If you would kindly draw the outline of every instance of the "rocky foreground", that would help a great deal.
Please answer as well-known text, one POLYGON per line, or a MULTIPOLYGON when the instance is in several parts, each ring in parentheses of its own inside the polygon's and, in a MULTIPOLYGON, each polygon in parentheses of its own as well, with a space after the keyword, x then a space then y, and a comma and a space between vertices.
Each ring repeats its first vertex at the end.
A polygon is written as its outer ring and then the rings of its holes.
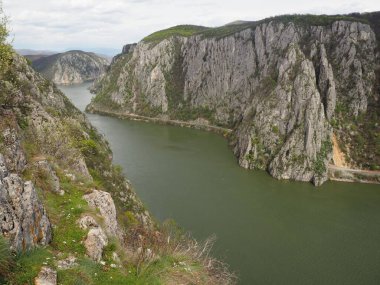
POLYGON ((172 224, 161 225, 155 222, 136 196, 130 184, 124 177, 119 168, 112 165, 112 154, 107 142, 55 85, 34 71, 24 58, 10 50, 11 57, 5 62, 0 61, 2 68, 0 72, 0 244, 0 284, 7 284, 193 284, 235 284, 235 278, 225 269, 224 265, 209 257, 210 243, 200 244, 183 234, 172 224))
POLYGON ((328 179, 328 166, 331 162, 333 150, 332 138, 334 133, 350 167, 362 169, 376 169, 380 168, 379 84, 380 80, 378 44, 374 30, 379 31, 379 13, 344 16, 281 16, 257 22, 245 22, 217 28, 210 28, 195 26, 178 26, 152 34, 137 44, 125 45, 122 54, 115 57, 107 74, 95 84, 94 91, 97 95, 87 109, 96 112, 145 116, 162 120, 205 121, 209 124, 234 129, 229 139, 240 166, 251 169, 266 169, 274 178, 310 181, 319 186, 328 179))

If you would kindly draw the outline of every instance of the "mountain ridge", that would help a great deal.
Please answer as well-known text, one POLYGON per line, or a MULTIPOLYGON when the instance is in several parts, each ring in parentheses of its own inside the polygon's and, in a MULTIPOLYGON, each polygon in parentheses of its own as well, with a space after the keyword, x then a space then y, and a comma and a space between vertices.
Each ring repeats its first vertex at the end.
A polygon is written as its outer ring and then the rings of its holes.
POLYGON ((94 53, 77 50, 72 50, 65 52, 41 57, 31 62, 32 63, 33 68, 42 74, 46 78, 58 84, 68 84, 81 83, 94 80, 103 75, 109 63, 108 60, 94 53))

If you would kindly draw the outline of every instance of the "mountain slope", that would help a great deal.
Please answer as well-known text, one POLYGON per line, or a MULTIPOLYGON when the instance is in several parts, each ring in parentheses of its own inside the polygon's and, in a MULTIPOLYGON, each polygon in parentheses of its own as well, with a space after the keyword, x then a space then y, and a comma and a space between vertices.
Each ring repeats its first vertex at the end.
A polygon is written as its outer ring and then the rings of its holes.
POLYGON ((18 55, 0 39, 0 129, 0 233, 1 254, 0 284, 9 284, 100 284, 234 284, 235 280, 220 263, 209 257, 209 243, 201 244, 183 234, 171 223, 161 225, 155 222, 136 196, 130 184, 124 177, 120 168, 112 165, 112 153, 107 142, 88 121, 85 115, 78 110, 53 83, 45 79, 31 68, 24 57, 18 55), (13 255, 4 257, 4 246, 8 242, 13 255), (4 258, 12 260, 5 264, 4 258))
POLYGON ((108 61, 105 59, 95 54, 76 50, 42 57, 33 61, 32 65, 34 69, 41 73, 47 79, 51 80, 57 84, 67 84, 80 83, 93 80, 103 75, 108 65, 108 61))
POLYGON ((116 57, 108 72, 94 87, 96 96, 87 110, 128 115, 134 114, 159 118, 189 121, 200 119, 209 123, 234 129, 230 141, 241 166, 252 169, 266 169, 275 178, 311 181, 318 186, 326 180, 328 167, 332 156, 332 132, 336 133, 338 141, 345 152, 350 165, 361 168, 376 168, 380 166, 379 127, 379 92, 375 85, 378 72, 377 42, 374 31, 368 23, 367 17, 378 18, 380 13, 343 16, 330 16, 296 15, 276 17, 255 22, 246 22, 214 28, 191 26, 179 26, 154 33, 136 45, 126 46, 123 53, 116 57))

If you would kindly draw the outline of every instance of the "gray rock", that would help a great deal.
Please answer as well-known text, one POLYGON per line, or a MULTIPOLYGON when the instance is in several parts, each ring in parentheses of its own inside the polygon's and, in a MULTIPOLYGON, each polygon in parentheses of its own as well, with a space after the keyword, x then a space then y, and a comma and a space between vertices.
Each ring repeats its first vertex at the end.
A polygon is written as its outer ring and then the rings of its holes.
POLYGON ((78 224, 80 228, 85 230, 91 228, 95 228, 99 227, 99 226, 95 219, 91 216, 85 215, 78 220, 78 224))
MULTIPOLYGON (((187 37, 173 36, 156 43, 140 42, 133 49, 115 59, 109 71, 97 85, 96 90, 100 96, 118 106, 117 112, 121 112, 174 119, 184 119, 177 112, 188 114, 190 120, 207 120, 213 123, 234 128, 231 144, 241 167, 265 169, 276 178, 312 181, 319 186, 327 177, 327 165, 331 157, 330 143, 332 127, 330 123, 335 114, 336 104, 348 104, 350 116, 355 117, 367 110, 368 98, 372 96, 375 83, 376 53, 376 37, 369 25, 346 21, 337 21, 325 26, 300 25, 291 22, 271 21, 222 37, 213 37, 198 35, 187 37)), ((93 102, 88 110, 115 112, 104 105, 93 102)))
POLYGON ((52 188, 52 191, 60 195, 63 195, 64 193, 65 192, 61 189, 60 188, 60 182, 58 177, 56 173, 53 169, 49 162, 46 160, 39 160, 41 161, 37 161, 35 164, 37 167, 38 168, 45 172, 50 179, 51 184, 52 188))
POLYGON ((93 189, 93 192, 85 195, 83 197, 88 203, 92 207, 99 210, 100 215, 103 219, 105 232, 110 236, 121 238, 122 236, 122 232, 117 222, 116 209, 114 202, 111 196, 108 192, 93 189))
POLYGON ((45 210, 31 181, 24 182, 17 174, 9 174, 0 180, 0 226, 2 234, 10 239, 11 248, 18 251, 24 251, 32 248, 38 245, 46 245, 51 241, 52 237, 51 225, 48 218, 45 210))
POLYGON ((93 53, 78 51, 69 51, 67 52, 53 55, 41 58, 33 62, 33 67, 47 78, 57 84, 71 84, 94 80, 103 75, 109 63, 106 59, 93 53))
POLYGON ((70 254, 70 256, 62 260, 59 260, 57 263, 57 264, 58 269, 68 269, 72 268, 79 265, 78 264, 76 261, 78 259, 74 256, 71 256, 70 254))
POLYGON ((94 228, 90 229, 84 242, 84 243, 86 250, 87 255, 93 260, 97 262, 101 260, 104 247, 108 244, 108 239, 101 227, 97 227, 99 228, 94 228))
POLYGON ((49 267, 43 266, 45 267, 42 267, 38 275, 35 279, 34 284, 37 285, 56 285, 57 283, 57 272, 49 267))

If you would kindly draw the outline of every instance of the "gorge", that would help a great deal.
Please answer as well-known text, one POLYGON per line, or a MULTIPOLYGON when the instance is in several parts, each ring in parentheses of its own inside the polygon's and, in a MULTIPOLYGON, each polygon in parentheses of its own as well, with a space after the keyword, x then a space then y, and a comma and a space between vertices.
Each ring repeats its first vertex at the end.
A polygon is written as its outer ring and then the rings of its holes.
POLYGON ((379 129, 379 55, 375 32, 379 30, 378 13, 343 16, 315 16, 309 15, 281 16, 254 22, 246 22, 214 28, 195 26, 178 26, 151 34, 137 44, 127 45, 123 48, 123 53, 115 57, 107 74, 95 83, 93 90, 96 94, 87 111, 130 116, 138 115, 164 120, 179 120, 220 126, 234 129, 229 139, 240 166, 251 169, 266 169, 274 178, 309 181, 319 186, 328 179, 328 166, 332 158, 334 135, 351 168, 377 170, 380 164, 379 129))
MULTIPOLYGON (((238 284, 282 284, 285 279, 290 284, 306 284, 312 282, 319 284, 376 284, 379 279, 377 265, 380 261, 376 249, 380 233, 378 225, 380 221, 380 195, 379 186, 374 184, 345 183, 329 181, 317 188, 308 183, 275 180, 263 171, 248 171, 238 166, 225 138, 217 134, 186 128, 121 119, 93 114, 87 114, 90 121, 107 139, 114 154, 114 162, 122 167, 134 186, 137 194, 154 216, 160 220, 173 219, 200 240, 216 234, 216 242, 213 254, 227 262, 240 278, 238 284)), ((61 87, 65 94, 83 111, 93 95, 87 90, 90 84, 61 87)))
MULTIPOLYGON (((256 21, 237 21, 215 28, 190 25, 182 25, 154 32, 137 43, 127 44, 111 63, 95 54, 74 50, 59 54, 24 57, 16 52, 8 40, 7 18, 3 16, 0 2, 0 284, 70 285, 75 284, 101 285, 106 284, 221 284, 379 284, 380 196, 380 12, 343 15, 284 15, 256 21), (332 180, 352 181, 347 183, 332 180)), ((91 16, 103 16, 104 10, 97 7, 91 16)), ((106 31, 105 24, 94 28, 97 32, 106 31)), ((66 23, 59 23, 58 29, 66 29, 66 23)), ((117 23, 116 16, 109 23, 117 23)))

